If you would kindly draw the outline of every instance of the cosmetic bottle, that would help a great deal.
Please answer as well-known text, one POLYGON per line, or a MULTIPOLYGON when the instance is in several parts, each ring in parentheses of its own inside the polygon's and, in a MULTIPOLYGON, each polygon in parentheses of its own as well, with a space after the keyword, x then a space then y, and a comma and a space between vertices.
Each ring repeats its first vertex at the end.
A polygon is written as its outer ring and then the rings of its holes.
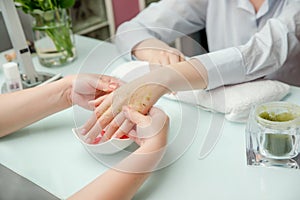
POLYGON ((16 91, 21 90, 23 89, 22 84, 21 78, 17 63, 12 62, 8 62, 8 63, 3 64, 3 70, 5 78, 6 84, 7 92, 12 92, 16 91))

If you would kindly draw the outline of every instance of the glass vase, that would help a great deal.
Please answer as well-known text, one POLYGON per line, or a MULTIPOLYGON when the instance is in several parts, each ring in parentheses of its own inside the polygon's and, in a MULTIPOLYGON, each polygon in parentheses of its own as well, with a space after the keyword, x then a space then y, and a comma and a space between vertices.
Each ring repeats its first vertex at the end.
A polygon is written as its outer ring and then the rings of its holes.
POLYGON ((60 66, 72 62, 76 57, 76 51, 74 38, 72 28, 71 18, 69 17, 69 13, 67 9, 57 9, 53 10, 45 11, 37 10, 31 14, 33 17, 33 23, 34 43, 38 58, 41 64, 47 67, 60 66))

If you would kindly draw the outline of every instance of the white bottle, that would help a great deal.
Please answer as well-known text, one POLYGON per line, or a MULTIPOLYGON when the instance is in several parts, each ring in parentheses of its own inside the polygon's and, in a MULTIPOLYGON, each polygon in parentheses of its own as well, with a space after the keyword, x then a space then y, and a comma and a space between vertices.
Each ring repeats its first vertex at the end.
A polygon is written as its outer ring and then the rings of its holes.
POLYGON ((7 92, 12 92, 16 91, 21 90, 23 89, 20 74, 17 63, 11 62, 3 64, 3 71, 5 76, 7 89, 7 92))

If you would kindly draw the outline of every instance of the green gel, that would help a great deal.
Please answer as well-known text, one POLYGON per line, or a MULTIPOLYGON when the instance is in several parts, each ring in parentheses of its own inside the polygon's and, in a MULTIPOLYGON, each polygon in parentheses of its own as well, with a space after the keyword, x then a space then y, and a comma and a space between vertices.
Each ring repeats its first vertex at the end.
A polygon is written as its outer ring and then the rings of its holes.
POLYGON ((278 122, 284 122, 289 121, 294 119, 294 118, 293 114, 286 112, 278 114, 266 112, 261 112, 259 116, 264 119, 271 121, 278 122))
MULTIPOLYGON (((292 151, 293 145, 293 140, 291 135, 281 134, 276 134, 266 133, 265 136, 264 149, 270 154, 274 156, 279 156, 277 157, 283 156, 290 153, 292 151)), ((286 122, 294 119, 294 117, 292 113, 287 112, 276 114, 273 112, 261 112, 259 116, 264 119, 269 121, 276 122, 286 122)))
POLYGON ((274 134, 266 133, 265 136, 264 147, 266 151, 270 154, 274 156, 279 156, 277 157, 283 156, 290 153, 292 151, 293 147, 293 140, 291 135, 281 134, 274 134))

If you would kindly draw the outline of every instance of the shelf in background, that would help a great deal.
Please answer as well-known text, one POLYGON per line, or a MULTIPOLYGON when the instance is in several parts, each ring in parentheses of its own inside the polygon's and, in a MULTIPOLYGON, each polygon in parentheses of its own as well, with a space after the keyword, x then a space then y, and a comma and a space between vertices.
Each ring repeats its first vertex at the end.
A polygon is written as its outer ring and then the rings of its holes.
POLYGON ((85 20, 81 20, 76 22, 73 28, 74 32, 78 34, 86 34, 88 33, 104 27, 107 26, 108 26, 108 24, 107 20, 104 20, 100 18, 97 16, 92 16, 85 20))

